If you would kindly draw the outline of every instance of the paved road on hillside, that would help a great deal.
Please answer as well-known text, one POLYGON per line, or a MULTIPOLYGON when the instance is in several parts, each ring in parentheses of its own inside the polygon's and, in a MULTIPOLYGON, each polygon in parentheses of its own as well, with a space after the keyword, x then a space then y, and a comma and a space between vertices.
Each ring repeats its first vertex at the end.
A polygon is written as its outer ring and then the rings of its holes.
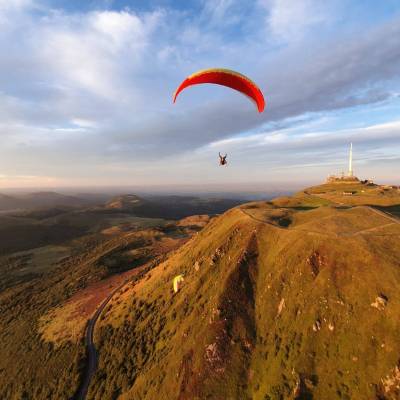
POLYGON ((118 291, 129 281, 127 280, 112 291, 109 295, 101 304, 96 311, 92 318, 88 321, 86 329, 86 341, 87 363, 85 372, 83 380, 77 392, 74 397, 75 400, 85 400, 89 386, 91 380, 96 370, 97 366, 97 352, 93 341, 94 331, 95 325, 100 315, 105 307, 115 294, 118 291))
MULTIPOLYGON (((342 232, 343 233, 331 232, 327 233, 327 232, 308 230, 310 229, 304 229, 297 227, 290 227, 288 228, 277 225, 265 220, 255 217, 248 212, 242 208, 238 208, 242 213, 248 217, 258 222, 269 225, 281 230, 287 230, 300 231, 311 234, 314 234, 337 238, 342 237, 351 237, 365 233, 371 232, 378 231, 383 228, 400 223, 399 219, 384 212, 369 206, 356 206, 353 208, 366 208, 377 214, 390 220, 392 222, 385 224, 381 225, 370 228, 366 228, 355 232, 348 233, 342 232)), ((330 218, 329 216, 320 219, 330 218)))
POLYGON ((239 208, 239 209, 244 215, 253 220, 264 224, 269 225, 277 229, 284 231, 300 231, 311 234, 314 234, 337 238, 339 236, 336 232, 329 233, 318 231, 314 231, 307 229, 302 229, 295 227, 284 227, 270 222, 256 217, 254 216, 250 213, 245 210, 246 209, 239 208))
POLYGON ((400 224, 400 219, 395 216, 392 215, 380 210, 370 206, 366 206, 367 208, 371 210, 377 214, 386 218, 389 219, 395 223, 400 224))
POLYGON ((110 293, 108 297, 102 302, 94 314, 92 318, 88 321, 85 335, 87 359, 86 369, 84 373, 83 380, 72 400, 85 400, 91 380, 97 368, 97 364, 98 356, 93 339, 95 326, 99 317, 106 306, 116 293, 124 287, 128 283, 141 278, 148 269, 149 265, 153 264, 153 267, 163 260, 163 256, 158 256, 154 261, 144 265, 135 269, 135 273, 128 278, 110 293))
MULTIPOLYGON (((393 222, 397 224, 400 224, 400 219, 394 215, 387 212, 385 212, 376 208, 372 206, 366 205, 351 205, 350 204, 351 208, 359 207, 363 207, 368 209, 379 215, 391 220, 393 222)), ((318 195, 310 193, 306 191, 305 192, 306 194, 317 198, 324 199, 326 198, 324 197, 319 197, 318 195)), ((336 205, 342 205, 345 203, 339 203, 327 198, 331 202, 336 205)))

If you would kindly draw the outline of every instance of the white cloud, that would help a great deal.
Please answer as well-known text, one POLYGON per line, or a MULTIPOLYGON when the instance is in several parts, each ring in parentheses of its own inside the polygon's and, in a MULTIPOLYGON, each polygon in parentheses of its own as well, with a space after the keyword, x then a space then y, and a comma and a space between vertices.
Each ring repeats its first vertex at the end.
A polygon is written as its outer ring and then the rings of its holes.
MULTIPOLYGON (((264 11, 256 21, 248 16, 260 11, 258 6, 243 11, 238 0, 206 1, 203 12, 194 14, 169 9, 140 13, 127 9, 123 11, 97 11, 66 13, 62 11, 48 10, 32 13, 23 7, 10 18, 7 27, 0 26, 0 48, 7 57, 0 58, 0 134, 4 142, 0 150, 0 158, 6 169, 2 172, 46 176, 50 171, 58 176, 72 176, 114 180, 116 163, 124 167, 130 179, 157 180, 203 178, 209 171, 207 165, 219 146, 240 153, 250 166, 254 162, 253 154, 263 168, 280 165, 276 153, 267 160, 257 153, 257 149, 265 153, 271 149, 279 150, 301 163, 302 140, 319 150, 335 135, 304 135, 301 131, 296 139, 288 128, 255 135, 266 126, 298 126, 305 116, 313 121, 316 112, 327 112, 380 101, 387 96, 386 84, 399 76, 398 21, 380 23, 366 35, 355 37, 336 36, 331 42, 317 35, 311 40, 306 34, 332 17, 324 9, 313 8, 316 0, 264 1, 264 11), (263 115, 255 113, 253 105, 237 93, 216 86, 191 88, 175 106, 171 105, 171 95, 182 78, 194 70, 216 65, 240 70, 256 81, 265 92, 268 107, 263 115), (294 40, 293 46, 278 47, 260 39, 266 32, 259 29, 261 18, 269 18, 270 28, 279 39, 294 40), (371 84, 379 88, 375 94, 369 91, 371 84), (186 171, 184 160, 188 160, 192 167, 186 171), (250 136, 234 136, 251 132, 250 136)), ((374 134, 370 141, 374 147, 378 136, 374 134)), ((385 136, 387 143, 394 143, 396 139, 385 136)), ((390 90, 398 90, 398 86, 390 84, 390 90)), ((338 140, 347 140, 339 135, 338 140)))
POLYGON ((125 92, 125 75, 137 65, 140 64, 143 52, 148 44, 149 37, 158 22, 161 13, 157 12, 140 18, 132 12, 123 11, 119 12, 108 11, 94 12, 78 16, 62 14, 53 19, 47 19, 43 21, 40 27, 33 32, 32 47, 34 42, 41 47, 37 54, 43 64, 47 65, 53 81, 73 88, 85 90, 107 99, 122 101, 128 91, 125 92))
POLYGON ((94 30, 112 39, 113 45, 119 48, 123 46, 136 49, 141 48, 148 44, 148 36, 153 30, 159 22, 162 17, 162 13, 158 11, 148 14, 141 18, 132 12, 124 11, 117 12, 115 11, 104 11, 90 13, 87 20, 94 30))
POLYGON ((0 0, 0 9, 1 11, 6 10, 19 10, 33 5, 35 3, 31 0, 0 0))
POLYGON ((269 14, 267 20, 271 32, 277 37, 287 41, 298 41, 302 39, 304 35, 312 28, 323 23, 325 24, 331 20, 332 14, 329 5, 333 1, 307 0, 260 0, 260 4, 267 10, 269 14))
POLYGON ((229 12, 237 5, 237 1, 233 0, 207 0, 204 2, 203 17, 208 19, 208 22, 214 25, 218 24, 221 25, 231 24, 239 20, 239 16, 229 12))
POLYGON ((72 123, 78 127, 87 128, 91 128, 93 129, 98 127, 98 123, 96 121, 82 118, 73 118, 71 121, 72 123))
POLYGON ((145 30, 143 26, 143 23, 140 18, 133 14, 128 12, 102 11, 104 12, 95 12, 89 16, 89 21, 93 28, 99 32, 111 37, 116 45, 120 46, 127 42, 129 39, 137 41, 142 41, 144 38, 144 34, 145 30))
POLYGON ((22 175, 6 175, 0 174, 0 185, 4 188, 9 188, 32 187, 54 187, 54 185, 60 185, 63 180, 49 176, 22 175))
POLYGON ((258 152, 263 148, 272 151, 278 150, 282 152, 297 150, 300 152, 312 150, 314 148, 322 149, 323 147, 330 148, 352 142, 356 144, 364 145, 374 143, 385 145, 387 143, 391 143, 396 146, 400 146, 400 120, 396 120, 381 124, 376 124, 360 128, 349 128, 338 130, 332 130, 309 132, 293 135, 297 128, 285 129, 274 132, 269 132, 227 139, 214 142, 209 145, 210 148, 222 148, 239 153, 244 149, 253 149, 254 152, 258 152))

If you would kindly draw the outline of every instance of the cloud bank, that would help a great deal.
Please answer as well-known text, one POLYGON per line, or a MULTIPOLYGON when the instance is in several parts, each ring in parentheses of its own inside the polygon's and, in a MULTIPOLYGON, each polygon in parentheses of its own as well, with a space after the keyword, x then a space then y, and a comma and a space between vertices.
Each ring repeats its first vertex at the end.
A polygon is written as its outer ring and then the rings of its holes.
POLYGON ((0 59, 0 173, 10 181, 15 176, 34 176, 52 184, 94 184, 189 183, 217 183, 221 181, 252 181, 292 180, 291 168, 302 168, 304 180, 319 179, 331 169, 339 167, 348 142, 352 140, 358 145, 360 161, 364 169, 381 179, 392 177, 394 150, 400 147, 399 115, 392 111, 400 104, 400 13, 385 13, 385 9, 369 10, 380 18, 359 17, 357 8, 351 9, 338 0, 324 3, 314 0, 262 0, 247 3, 231 0, 188 2, 186 7, 175 7, 173 3, 155 2, 149 9, 138 9, 128 4, 121 8, 114 8, 111 3, 101 8, 83 9, 78 6, 68 10, 37 0, 1 0, 0 5, 0 48, 5 56, 0 59), (258 83, 266 95, 267 109, 261 116, 247 99, 221 87, 195 87, 183 93, 174 106, 171 101, 172 93, 183 78, 195 70, 212 66, 220 66, 242 71, 258 83), (215 172, 215 152, 228 151, 233 158, 233 164, 225 175, 215 172))

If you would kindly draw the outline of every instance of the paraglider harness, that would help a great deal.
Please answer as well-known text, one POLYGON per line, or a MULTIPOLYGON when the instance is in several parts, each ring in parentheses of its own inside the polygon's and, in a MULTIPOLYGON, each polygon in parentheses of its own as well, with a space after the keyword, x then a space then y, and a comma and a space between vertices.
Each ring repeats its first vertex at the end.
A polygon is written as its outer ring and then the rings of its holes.
POLYGON ((219 165, 221 165, 222 166, 227 164, 226 157, 227 157, 227 153, 225 156, 221 156, 221 155, 219 151, 219 156, 220 160, 219 161, 219 165))

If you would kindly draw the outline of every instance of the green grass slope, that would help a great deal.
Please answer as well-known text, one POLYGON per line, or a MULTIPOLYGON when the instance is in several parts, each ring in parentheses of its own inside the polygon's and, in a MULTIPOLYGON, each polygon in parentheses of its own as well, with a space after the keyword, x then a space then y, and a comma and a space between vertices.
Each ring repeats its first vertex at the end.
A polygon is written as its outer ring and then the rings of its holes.
MULTIPOLYGON (((398 399, 400 395, 400 343, 398 339, 400 328, 400 225, 397 218, 370 206, 388 204, 377 195, 360 198, 355 206, 337 203, 337 198, 321 198, 322 187, 300 193, 291 198, 282 198, 269 202, 252 203, 236 208, 213 220, 187 243, 135 283, 130 283, 117 294, 101 316, 95 335, 100 357, 98 369, 89 390, 88 399, 252 399, 256 400, 299 399, 398 399), (180 291, 174 295, 171 282, 177 274, 184 274, 184 282, 180 291)), ((392 207, 400 202, 400 197, 393 194, 390 201, 392 207)))

